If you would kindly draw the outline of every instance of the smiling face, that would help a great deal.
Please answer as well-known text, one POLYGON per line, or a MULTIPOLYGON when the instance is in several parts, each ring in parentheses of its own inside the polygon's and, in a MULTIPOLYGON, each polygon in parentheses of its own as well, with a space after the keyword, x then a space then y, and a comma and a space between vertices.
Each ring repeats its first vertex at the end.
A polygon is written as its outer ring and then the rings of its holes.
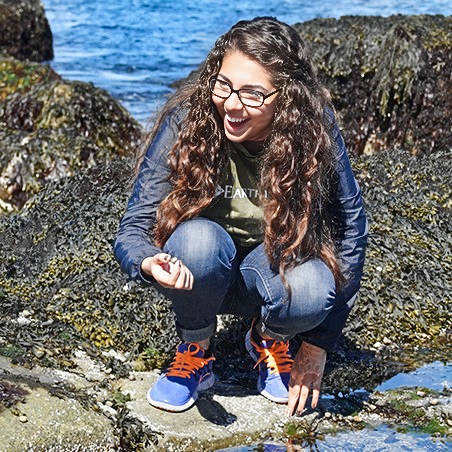
MULTIPOLYGON (((277 104, 278 92, 266 99, 261 107, 252 107, 244 106, 235 92, 227 100, 211 95, 213 100, 223 121, 226 136, 230 141, 242 143, 245 147, 254 148, 257 142, 261 142, 266 138, 270 131, 277 104)), ((225 55, 217 78, 226 82, 234 89, 253 89, 268 94, 278 89, 272 84, 270 75, 257 63, 238 51, 234 51, 225 55)))

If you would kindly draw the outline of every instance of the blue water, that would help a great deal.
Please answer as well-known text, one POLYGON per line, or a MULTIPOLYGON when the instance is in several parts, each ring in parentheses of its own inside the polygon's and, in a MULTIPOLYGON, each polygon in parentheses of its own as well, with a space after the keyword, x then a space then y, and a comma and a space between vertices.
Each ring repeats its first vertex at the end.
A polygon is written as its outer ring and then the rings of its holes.
POLYGON ((375 389, 378 391, 383 391, 393 389, 400 387, 422 387, 438 391, 441 391, 452 388, 452 363, 444 363, 436 360, 435 362, 425 365, 412 372, 406 373, 401 373, 384 382, 375 389))
POLYGON ((399 452, 404 451, 409 452, 413 451, 420 452, 451 451, 451 442, 446 439, 436 439, 424 434, 413 435, 401 433, 388 426, 381 426, 376 429, 366 429, 358 431, 353 431, 341 432, 334 435, 328 435, 321 441, 317 441, 311 449, 307 446, 302 449, 298 449, 293 446, 275 443, 266 444, 253 447, 253 446, 236 447, 220 450, 217 452, 271 452, 302 451, 314 450, 320 452, 399 452))
POLYGON ((318 2, 297 0, 243 0, 239 2, 212 0, 101 0, 97 1, 77 0, 42 0, 54 37, 55 60, 51 63, 55 70, 65 78, 92 82, 96 85, 107 90, 125 106, 142 123, 162 101, 162 96, 171 91, 171 83, 188 75, 203 60, 218 36, 226 31, 237 21, 261 15, 271 15, 290 24, 319 17, 339 17, 344 15, 441 14, 452 15, 452 0, 431 0, 422 2, 418 0, 323 0, 318 2))

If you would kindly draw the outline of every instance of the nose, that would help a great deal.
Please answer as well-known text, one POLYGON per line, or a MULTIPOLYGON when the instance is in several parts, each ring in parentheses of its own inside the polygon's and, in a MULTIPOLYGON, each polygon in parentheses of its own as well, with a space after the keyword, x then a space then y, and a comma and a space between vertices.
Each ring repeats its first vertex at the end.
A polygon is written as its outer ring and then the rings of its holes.
POLYGON ((224 106, 227 111, 235 110, 239 110, 243 108, 243 105, 238 96, 238 94, 233 92, 224 102, 224 106))

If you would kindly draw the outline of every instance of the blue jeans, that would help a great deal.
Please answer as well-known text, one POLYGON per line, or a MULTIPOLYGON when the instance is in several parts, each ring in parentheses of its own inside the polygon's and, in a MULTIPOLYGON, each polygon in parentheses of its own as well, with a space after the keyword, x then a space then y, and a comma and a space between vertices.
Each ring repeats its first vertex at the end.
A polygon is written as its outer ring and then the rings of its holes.
POLYGON ((260 318, 260 333, 278 340, 287 340, 299 333, 311 330, 324 320, 334 305, 335 299, 335 280, 329 268, 320 259, 311 259, 286 272, 286 277, 291 289, 290 298, 279 274, 273 271, 262 244, 249 251, 238 248, 227 231, 215 222, 205 218, 199 217, 180 224, 168 239, 164 247, 164 252, 179 257, 194 275, 194 285, 191 291, 164 288, 155 282, 155 288, 171 300, 176 318, 176 330, 182 341, 195 342, 210 338, 215 332, 217 314, 222 313, 250 316, 260 318))

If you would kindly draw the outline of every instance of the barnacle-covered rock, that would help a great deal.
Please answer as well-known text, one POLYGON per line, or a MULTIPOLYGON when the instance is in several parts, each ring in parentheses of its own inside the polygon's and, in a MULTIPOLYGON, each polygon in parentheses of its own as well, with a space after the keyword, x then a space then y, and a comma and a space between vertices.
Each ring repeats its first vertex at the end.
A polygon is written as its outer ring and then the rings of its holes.
POLYGON ((38 0, 0 0, 0 52, 14 57, 18 59, 25 59, 33 61, 41 61, 53 59, 53 42, 52 33, 44 11, 42 3, 38 0))
POLYGON ((26 93, 36 84, 44 83, 55 80, 61 80, 61 78, 49 65, 18 60, 11 57, 0 58, 0 101, 4 101, 9 94, 16 93, 26 93))
POLYGON ((414 16, 399 15, 390 17, 346 16, 339 19, 316 19, 294 25, 310 47, 319 71, 319 75, 330 90, 336 107, 343 122, 346 141, 354 154, 370 153, 390 147, 402 147, 414 153, 430 153, 439 149, 452 146, 450 114, 452 106, 452 17, 424 15, 414 16))
POLYGON ((62 80, 50 67, 9 59, 0 60, 0 78, 3 82, 0 88, 0 143, 2 147, 0 158, 0 200, 4 210, 20 209, 27 199, 49 181, 72 175, 84 168, 90 168, 100 163, 122 158, 134 148, 141 133, 140 126, 123 107, 104 90, 97 88, 89 83, 62 80))

